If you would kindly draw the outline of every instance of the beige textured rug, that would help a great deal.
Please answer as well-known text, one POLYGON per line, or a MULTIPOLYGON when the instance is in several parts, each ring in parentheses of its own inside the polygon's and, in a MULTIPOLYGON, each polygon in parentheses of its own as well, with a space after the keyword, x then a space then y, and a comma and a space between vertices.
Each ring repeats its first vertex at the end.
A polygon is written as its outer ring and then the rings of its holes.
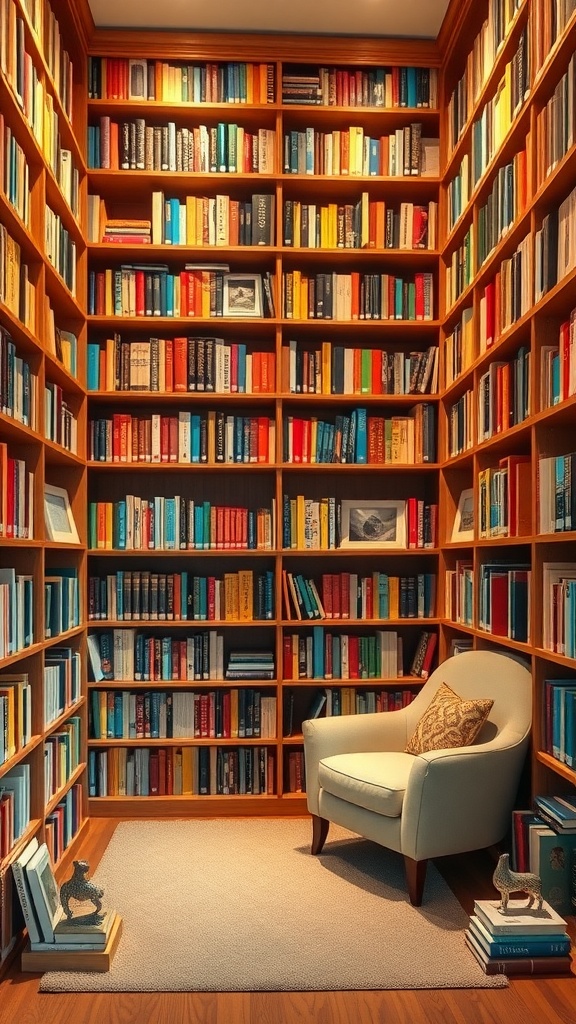
POLYGON ((463 934, 469 920, 437 870, 429 864, 424 906, 413 909, 407 898, 401 857, 332 825, 323 855, 310 856, 311 823, 304 819, 219 819, 178 821, 138 821, 120 823, 93 879, 105 889, 104 905, 116 909, 124 919, 123 934, 110 973, 101 974, 51 972, 42 977, 41 991, 276 991, 503 987, 508 983, 503 976, 486 977, 465 945, 463 934))

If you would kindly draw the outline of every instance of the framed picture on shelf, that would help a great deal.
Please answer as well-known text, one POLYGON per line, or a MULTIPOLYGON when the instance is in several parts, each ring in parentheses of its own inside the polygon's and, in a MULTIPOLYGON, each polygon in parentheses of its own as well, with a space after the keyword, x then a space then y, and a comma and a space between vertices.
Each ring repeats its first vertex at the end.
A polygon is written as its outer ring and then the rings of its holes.
POLYGON ((341 505, 341 548, 366 548, 381 549, 406 547, 406 502, 402 500, 395 501, 391 500, 374 501, 357 499, 358 500, 342 500, 341 505))
POLYGON ((454 542, 473 541, 474 537, 474 495, 473 488, 469 488, 462 491, 459 500, 453 527, 451 540, 454 542))
POLYGON ((44 487, 44 508, 46 533, 49 540, 64 543, 79 543, 79 537, 71 508, 67 491, 63 488, 51 485, 46 483, 44 487))
POLYGON ((223 309, 223 315, 233 317, 263 317, 262 291, 262 280, 260 274, 236 273, 229 273, 224 276, 223 309))

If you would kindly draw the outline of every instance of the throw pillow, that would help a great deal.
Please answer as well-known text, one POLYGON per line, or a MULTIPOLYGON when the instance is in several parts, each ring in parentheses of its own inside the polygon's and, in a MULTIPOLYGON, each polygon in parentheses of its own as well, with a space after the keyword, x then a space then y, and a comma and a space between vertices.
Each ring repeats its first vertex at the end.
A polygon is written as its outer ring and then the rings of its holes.
POLYGON ((406 748, 406 752, 417 755, 431 750, 469 745, 473 743, 488 715, 493 704, 493 700, 489 699, 474 700, 461 698, 449 687, 444 682, 439 688, 432 701, 422 716, 406 748))

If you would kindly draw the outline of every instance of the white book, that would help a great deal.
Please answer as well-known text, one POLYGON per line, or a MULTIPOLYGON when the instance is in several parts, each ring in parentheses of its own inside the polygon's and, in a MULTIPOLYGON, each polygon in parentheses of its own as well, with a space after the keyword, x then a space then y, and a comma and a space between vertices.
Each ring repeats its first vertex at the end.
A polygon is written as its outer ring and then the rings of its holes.
POLYGON ((52 942, 54 938, 54 926, 60 911, 60 903, 58 889, 50 861, 49 852, 44 842, 34 853, 25 866, 31 897, 33 901, 43 939, 46 942, 52 942))
POLYGON ((42 935, 25 868, 27 864, 39 848, 38 840, 35 836, 27 845, 18 858, 12 862, 12 870, 28 934, 31 942, 38 942, 42 941, 42 935))
POLYGON ((474 904, 474 912, 485 925, 493 936, 521 934, 525 935, 538 934, 546 935, 550 933, 556 934, 565 930, 566 924, 565 920, 545 900, 540 911, 536 910, 536 904, 529 908, 527 906, 528 899, 509 900, 507 912, 503 913, 498 909, 500 900, 476 900, 474 904))

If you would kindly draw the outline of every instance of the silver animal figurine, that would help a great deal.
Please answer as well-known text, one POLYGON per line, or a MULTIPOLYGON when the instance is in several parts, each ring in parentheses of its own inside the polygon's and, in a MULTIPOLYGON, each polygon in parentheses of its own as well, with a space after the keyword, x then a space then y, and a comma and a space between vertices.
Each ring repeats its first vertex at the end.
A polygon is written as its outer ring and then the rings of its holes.
POLYGON ((97 886, 86 877, 89 870, 89 865, 87 861, 73 860, 74 871, 70 879, 61 885, 60 892, 60 901, 68 921, 73 920, 73 911, 68 904, 71 899, 81 902, 91 901, 95 908, 92 914, 82 916, 82 923, 86 923, 88 919, 97 922, 102 906, 103 889, 97 886))
POLYGON ((541 910, 543 902, 541 883, 540 877, 534 873, 528 872, 516 872, 511 870, 509 866, 509 854, 505 853, 500 856, 493 877, 493 884, 500 893, 501 901, 498 908, 501 913, 506 913, 508 906, 510 893, 523 891, 529 895, 529 899, 526 909, 531 908, 535 898, 538 902, 537 911, 541 910))

